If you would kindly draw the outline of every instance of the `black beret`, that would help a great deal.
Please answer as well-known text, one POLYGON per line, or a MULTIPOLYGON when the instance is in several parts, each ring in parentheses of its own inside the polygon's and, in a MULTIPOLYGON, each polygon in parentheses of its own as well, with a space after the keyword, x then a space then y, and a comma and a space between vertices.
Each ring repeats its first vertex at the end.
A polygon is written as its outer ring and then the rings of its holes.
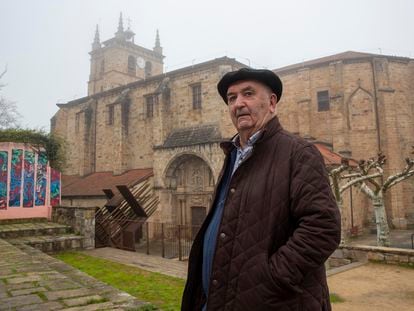
POLYGON ((254 80, 262 83, 269 87, 277 96, 277 101, 280 101, 281 96, 283 87, 280 79, 273 71, 264 69, 242 68, 238 70, 226 73, 218 83, 217 86, 218 91, 221 96, 227 105, 227 91, 229 87, 233 84, 238 81, 247 80, 254 80))

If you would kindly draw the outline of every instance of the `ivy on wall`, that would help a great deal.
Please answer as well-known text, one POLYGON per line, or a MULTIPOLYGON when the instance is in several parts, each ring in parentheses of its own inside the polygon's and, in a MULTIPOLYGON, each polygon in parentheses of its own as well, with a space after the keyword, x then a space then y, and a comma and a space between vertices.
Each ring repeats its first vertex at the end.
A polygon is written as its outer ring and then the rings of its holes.
POLYGON ((34 148, 39 150, 43 148, 46 151, 47 157, 50 162, 50 166, 60 171, 63 168, 65 161, 64 143, 62 138, 45 132, 41 130, 23 129, 0 129, 0 142, 6 142, 25 143, 29 144, 34 148))

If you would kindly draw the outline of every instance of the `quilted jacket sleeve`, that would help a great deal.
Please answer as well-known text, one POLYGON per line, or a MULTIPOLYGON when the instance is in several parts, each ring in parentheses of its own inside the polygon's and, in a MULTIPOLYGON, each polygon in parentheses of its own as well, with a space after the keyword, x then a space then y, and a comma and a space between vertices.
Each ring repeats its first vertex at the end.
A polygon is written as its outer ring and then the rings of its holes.
POLYGON ((295 225, 292 234, 285 245, 281 246, 269 259, 269 267, 272 278, 281 291, 288 291, 301 292, 303 283, 307 275, 321 267, 329 256, 338 246, 340 239, 340 216, 339 211, 331 191, 322 157, 316 147, 308 145, 299 149, 291 158, 290 213, 295 225))

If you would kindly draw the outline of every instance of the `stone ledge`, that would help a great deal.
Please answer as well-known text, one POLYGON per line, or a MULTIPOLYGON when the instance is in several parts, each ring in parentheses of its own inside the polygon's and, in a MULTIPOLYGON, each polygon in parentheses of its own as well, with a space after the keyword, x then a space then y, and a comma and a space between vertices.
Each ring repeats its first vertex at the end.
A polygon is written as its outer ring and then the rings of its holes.
POLYGON ((87 210, 91 210, 96 211, 94 210, 98 207, 92 206, 94 207, 77 206, 56 206, 52 208, 54 209, 52 210, 61 209, 76 209, 87 210))
POLYGON ((367 261, 367 260, 380 262, 388 264, 403 264, 407 265, 414 266, 414 250, 410 249, 394 248, 360 245, 353 245, 351 246, 341 246, 336 250, 332 256, 334 258, 345 258, 350 259, 354 261, 367 261))

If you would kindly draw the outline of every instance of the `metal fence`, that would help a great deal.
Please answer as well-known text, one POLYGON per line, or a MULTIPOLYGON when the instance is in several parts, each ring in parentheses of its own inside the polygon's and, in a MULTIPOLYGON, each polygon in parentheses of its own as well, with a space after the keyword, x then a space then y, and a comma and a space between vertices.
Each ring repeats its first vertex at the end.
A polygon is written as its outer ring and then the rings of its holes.
POLYGON ((166 258, 184 260, 188 258, 192 243, 200 227, 199 226, 183 225, 179 225, 168 223, 161 223, 145 222, 142 227, 142 238, 136 241, 135 248, 136 252, 145 252, 146 254, 157 255, 166 258))
POLYGON ((169 223, 164 223, 146 222, 134 220, 123 219, 121 220, 113 218, 105 227, 105 235, 109 237, 107 245, 118 248, 154 255, 161 256, 165 258, 184 260, 188 258, 192 243, 200 226, 180 225, 169 223))

